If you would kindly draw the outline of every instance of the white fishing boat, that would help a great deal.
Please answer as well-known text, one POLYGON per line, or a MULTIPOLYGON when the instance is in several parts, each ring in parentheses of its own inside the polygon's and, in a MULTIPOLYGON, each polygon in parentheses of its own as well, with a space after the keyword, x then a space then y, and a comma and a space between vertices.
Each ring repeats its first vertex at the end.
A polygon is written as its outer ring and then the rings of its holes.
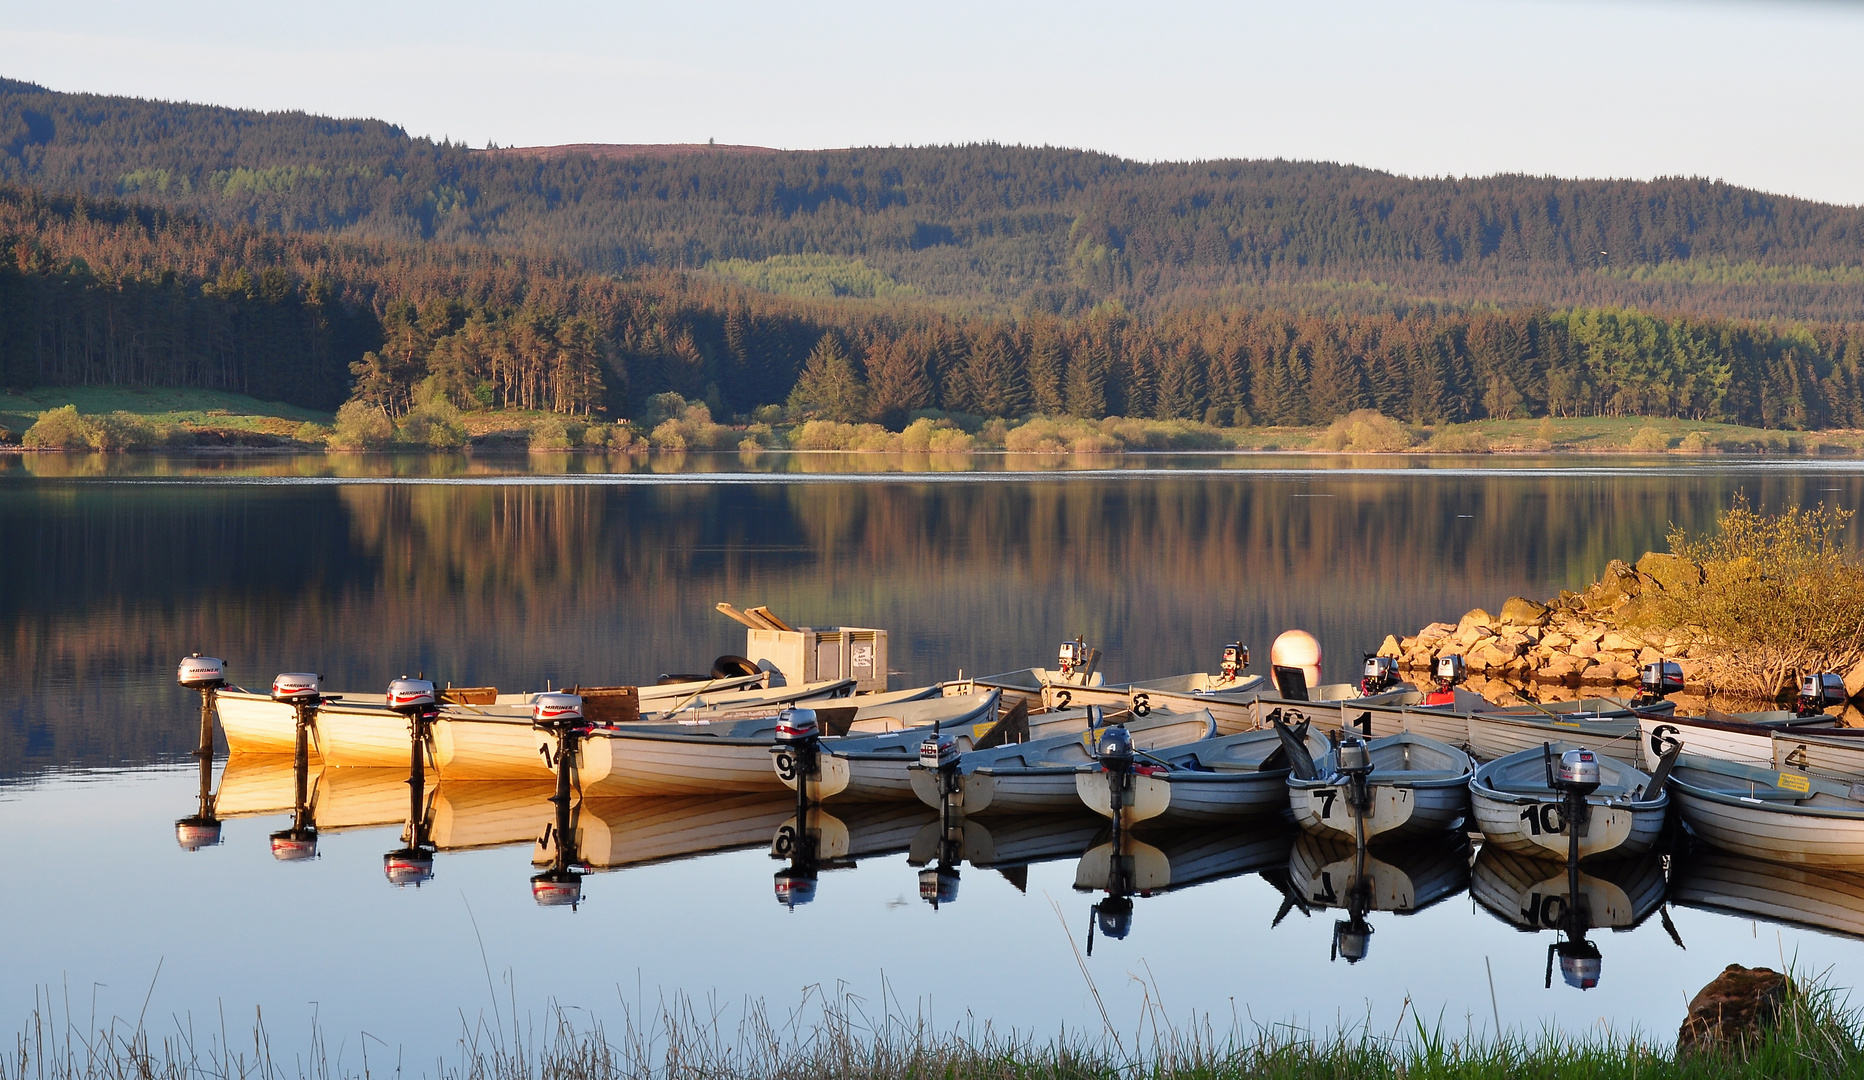
POLYGON ((1475 821, 1488 844, 1515 854, 1566 860, 1571 840, 1567 815, 1575 798, 1586 804, 1585 823, 1579 838, 1580 859, 1633 857, 1649 850, 1662 832, 1670 800, 1662 790, 1650 794, 1651 776, 1622 762, 1597 754, 1597 787, 1587 793, 1564 788, 1556 766, 1565 753, 1584 749, 1576 743, 1559 742, 1501 757, 1478 768, 1469 784, 1475 821))
MULTIPOLYGON (((502 703, 496 706, 444 705, 431 725, 435 764, 441 776, 450 780, 511 780, 555 778, 556 736, 534 726, 530 704, 502 703)), ((644 730, 666 725, 709 731, 753 720, 773 723, 784 707, 800 702, 818 703, 847 697, 853 681, 841 679, 783 688, 775 697, 763 690, 750 692, 736 691, 694 699, 708 701, 704 706, 688 702, 672 713, 654 713, 628 726, 644 730)), ((860 698, 881 707, 898 700, 937 693, 934 687, 860 698)), ((592 765, 585 760, 579 768, 586 783, 590 778, 592 765)), ((860 708, 850 699, 839 706, 851 710, 860 708)))
MULTIPOLYGON (((1287 809, 1289 764, 1280 734, 1272 730, 1225 735, 1147 753, 1138 758, 1133 775, 1122 785, 1131 789, 1123 805, 1122 822, 1130 824, 1156 819, 1165 824, 1215 823, 1273 814, 1287 809)), ((1107 772, 1089 768, 1075 773, 1077 797, 1091 810, 1111 818, 1113 801, 1107 772)), ((1327 739, 1317 731, 1308 731, 1305 744, 1311 759, 1320 760, 1330 749, 1327 739)))
POLYGON ((1864 869, 1864 785, 1786 770, 1767 769, 1683 753, 1669 779, 1669 791, 1690 830, 1703 841, 1723 850, 1772 862, 1848 870, 1864 869))
POLYGON ((1145 716, 1153 709, 1189 714, 1201 709, 1210 711, 1221 736, 1255 728, 1251 706, 1255 699, 1272 688, 1262 677, 1246 673, 1250 651, 1239 642, 1225 645, 1218 670, 1097 687, 1046 684, 1041 695, 1046 708, 1058 710, 1092 705, 1128 711, 1137 716, 1145 716))
MULTIPOLYGON (((331 715, 331 725, 341 725, 342 738, 331 749, 349 768, 391 764, 408 760, 407 721, 384 707, 382 692, 324 693, 318 712, 331 715), (400 758, 388 760, 398 739, 400 758)), ((231 752, 262 753, 293 753, 297 713, 291 703, 274 700, 270 694, 230 686, 216 692, 216 714, 231 752)), ((769 673, 758 673, 634 688, 643 712, 665 711, 691 701, 717 701, 721 695, 739 693, 755 700, 769 673)), ((499 694, 495 688, 448 688, 440 691, 442 706, 475 707, 488 715, 527 716, 538 692, 499 694)), ((324 755, 323 723, 316 723, 312 731, 312 753, 324 755)))
POLYGON ((1633 769, 1643 763, 1639 719, 1627 703, 1607 698, 1589 698, 1580 700, 1531 705, 1488 708, 1470 712, 1466 719, 1466 743, 1471 754, 1485 762, 1539 747, 1547 741, 1561 741, 1582 744, 1633 769))
MULTIPOLYGON (((949 805, 963 814, 1057 812, 1080 806, 1074 775, 1079 768, 1095 766, 1094 744, 1111 725, 1092 727, 1080 735, 1063 735, 958 755, 948 780, 956 786, 949 805)), ((1148 717, 1134 717, 1123 724, 1136 750, 1154 752, 1213 736, 1216 728, 1208 713, 1181 714, 1154 711, 1148 717)), ((941 770, 916 763, 908 767, 913 790, 923 803, 937 809, 947 804, 947 792, 941 789, 941 770)))
POLYGON ((1308 831, 1352 840, 1362 834, 1367 842, 1391 840, 1449 830, 1463 822, 1468 812, 1468 784, 1475 767, 1468 754, 1452 746, 1408 732, 1365 741, 1350 738, 1316 762, 1318 775, 1305 778, 1292 773, 1286 780, 1295 821, 1308 831))
MULTIPOLYGON (((581 791, 589 797, 775 792, 790 790, 779 774, 781 763, 772 752, 784 709, 766 705, 755 708, 680 714, 676 723, 623 724, 594 730, 582 741, 575 772, 581 791)), ((924 689, 827 701, 807 700, 798 703, 814 712, 823 735, 818 747, 831 752, 820 757, 826 765, 837 748, 858 749, 876 737, 925 725, 954 699, 923 697, 924 689), (909 708, 916 700, 925 702, 921 711, 909 708)), ((812 801, 841 778, 825 773, 813 784, 812 801)), ((959 709, 974 711, 977 702, 959 702, 959 709)))
POLYGON ((1646 763, 1656 760, 1671 742, 1682 742, 1690 753, 1766 768, 1789 768, 1826 775, 1864 777, 1864 729, 1837 728, 1834 717, 1823 715, 1807 717, 1785 710, 1733 713, 1711 710, 1704 716, 1640 715, 1641 751, 1646 763))
MULTIPOLYGON (((997 709, 1001 691, 992 689, 969 694, 902 703, 894 708, 892 733, 856 742, 828 742, 819 747, 821 778, 815 789, 817 801, 916 801, 907 766, 918 760, 920 747, 929 734, 944 733, 953 736, 959 753, 969 752, 981 742, 1025 741, 1035 733, 1045 735, 1061 733, 1061 729, 1085 730, 1086 710, 1080 710, 1078 719, 1043 717, 1048 722, 1030 726, 1026 712, 1002 717, 997 709), (1016 738, 1006 739, 1002 735, 1020 722, 1022 727, 1016 738)), ((797 782, 793 763, 780 754, 770 754, 770 764, 786 787, 793 791, 797 782)))

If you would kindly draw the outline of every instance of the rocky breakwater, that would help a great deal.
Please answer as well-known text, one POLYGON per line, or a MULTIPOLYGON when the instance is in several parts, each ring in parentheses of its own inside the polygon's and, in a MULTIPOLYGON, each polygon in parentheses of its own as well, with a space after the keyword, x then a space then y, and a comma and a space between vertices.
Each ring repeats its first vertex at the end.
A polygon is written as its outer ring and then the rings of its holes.
MULTIPOLYGON (((1398 659, 1401 669, 1428 674, 1440 654, 1462 654, 1470 675, 1517 686, 1590 688, 1636 687, 1642 666, 1658 659, 1674 660, 1682 669, 1686 689, 1695 694, 1714 695, 1714 648, 1641 625, 1652 598, 1665 591, 1700 585, 1703 570, 1683 557, 1664 553, 1646 553, 1635 565, 1614 559, 1599 580, 1583 592, 1566 591, 1542 603, 1516 596, 1507 600, 1496 615, 1480 608, 1467 613, 1455 624, 1435 622, 1409 637, 1388 636, 1378 652, 1398 659)), ((1853 695, 1864 690, 1864 665, 1846 677, 1853 695)), ((1472 678, 1472 690, 1484 691, 1472 678)))

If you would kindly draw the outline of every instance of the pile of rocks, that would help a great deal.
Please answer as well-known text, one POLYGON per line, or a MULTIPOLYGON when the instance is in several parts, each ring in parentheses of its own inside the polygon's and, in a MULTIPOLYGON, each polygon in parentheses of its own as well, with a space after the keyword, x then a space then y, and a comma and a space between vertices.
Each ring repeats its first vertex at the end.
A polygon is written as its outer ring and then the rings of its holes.
POLYGON ((1462 654, 1469 671, 1513 682, 1605 687, 1636 685, 1642 665, 1660 659, 1675 660, 1682 668, 1686 685, 1700 686, 1705 680, 1707 649, 1671 637, 1644 633, 1632 628, 1648 595, 1702 580, 1700 568, 1679 556, 1649 552, 1633 566, 1614 559, 1600 580, 1583 593, 1567 591, 1544 603, 1513 596, 1495 616, 1480 608, 1466 613, 1457 624, 1433 623, 1410 637, 1387 636, 1378 653, 1399 659, 1401 668, 1428 672, 1440 654, 1462 654))

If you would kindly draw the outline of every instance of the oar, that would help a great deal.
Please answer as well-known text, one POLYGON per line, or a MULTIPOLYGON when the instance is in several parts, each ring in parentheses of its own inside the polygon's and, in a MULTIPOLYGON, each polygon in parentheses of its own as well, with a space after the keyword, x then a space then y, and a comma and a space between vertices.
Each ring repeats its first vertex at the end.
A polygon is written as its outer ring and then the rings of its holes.
POLYGON ((715 605, 716 610, 751 629, 769 629, 761 625, 728 603, 720 602, 715 605))
POLYGON ((774 614, 767 606, 758 606, 747 610, 747 615, 764 620, 771 624, 770 628, 784 632, 794 632, 793 628, 774 614))

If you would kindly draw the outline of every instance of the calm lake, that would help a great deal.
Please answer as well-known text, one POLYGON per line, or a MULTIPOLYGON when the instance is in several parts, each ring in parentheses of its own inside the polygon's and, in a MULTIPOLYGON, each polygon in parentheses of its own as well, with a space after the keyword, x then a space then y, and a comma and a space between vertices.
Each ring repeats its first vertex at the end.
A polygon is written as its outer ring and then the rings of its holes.
POLYGON ((1226 641, 1266 646, 1289 627, 1319 636, 1328 681, 1347 681, 1384 635, 1592 582, 1608 561, 1662 548, 1671 525, 1700 532, 1741 492, 1762 508, 1861 503, 1864 463, 1814 460, 1380 459, 1207 455, 1054 461, 733 454, 647 458, 0 458, 0 846, 11 866, 0 887, 8 977, 0 986, 0 1025, 23 1026, 48 993, 58 1014, 245 1036, 260 1008, 276 1054, 307 1046, 314 1021, 334 1057, 433 1061, 471 1025, 541 1019, 553 1002, 610 1024, 681 992, 733 1020, 748 999, 812 1015, 812 995, 850 993, 882 1012, 1047 1034, 1134 1027, 1149 1002, 1171 1019, 1393 1030, 1404 1013, 1449 1029, 1638 1030, 1671 1038, 1689 997, 1727 963, 1828 967, 1847 986, 1864 948, 1818 911, 1793 907, 1793 873, 1696 850, 1598 875, 1624 929, 1593 932, 1604 965, 1597 988, 1545 987, 1550 943, 1536 871, 1452 843, 1389 855, 1408 912, 1372 912, 1368 958, 1333 961, 1332 852, 1273 828, 1142 837, 1170 867, 1170 887, 1135 899, 1128 936, 1086 943, 1091 908, 1105 894, 1075 889, 1084 855, 1103 841, 1095 818, 985 823, 944 904, 922 902, 916 842, 934 816, 916 805, 831 807, 845 850, 804 905, 777 902, 771 846, 791 807, 756 798, 585 806, 584 837, 600 836, 579 909, 538 907, 528 887, 536 841, 551 824, 547 792, 439 788, 436 876, 419 889, 388 885, 381 857, 401 845, 407 791, 399 776, 317 776, 318 858, 276 862, 267 836, 291 823, 290 763, 217 762, 223 843, 191 853, 176 846, 175 821, 196 811, 198 698, 172 685, 176 659, 194 650, 225 658, 233 682, 259 687, 280 671, 321 671, 331 689, 376 692, 401 673, 510 690, 643 681, 744 651, 744 631, 712 606, 767 604, 791 624, 887 628, 896 688, 1053 662, 1058 642, 1080 634, 1103 651, 1101 669, 1114 681, 1212 669, 1226 641), (1765 913, 1730 899, 1730 881, 1785 882, 1765 913))

